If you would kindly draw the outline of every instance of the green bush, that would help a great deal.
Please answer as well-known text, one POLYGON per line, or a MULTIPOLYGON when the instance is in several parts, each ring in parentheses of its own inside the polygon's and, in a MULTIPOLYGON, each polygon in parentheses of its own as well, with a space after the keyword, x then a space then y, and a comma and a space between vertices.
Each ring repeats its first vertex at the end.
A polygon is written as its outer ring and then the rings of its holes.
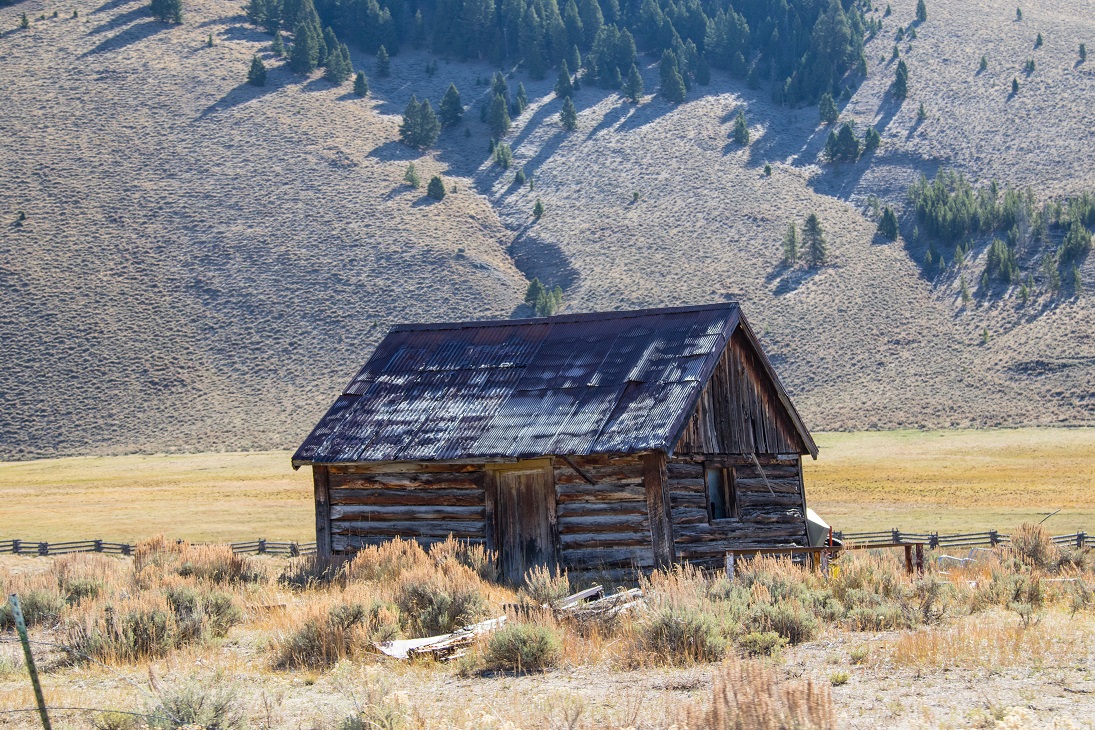
POLYGON ((179 687, 159 690, 159 697, 148 717, 150 727, 171 730, 199 727, 209 730, 239 730, 247 726, 247 717, 243 702, 239 699, 234 685, 218 677, 206 684, 193 679, 179 687))
POLYGON ((486 602, 477 585, 460 585, 453 581, 442 584, 439 580, 404 580, 399 587, 394 600, 403 619, 405 631, 414 636, 423 637, 448 633, 474 622, 486 614, 486 602))
MULTIPOLYGON (((18 594, 21 609, 26 625, 31 626, 46 625, 56 623, 67 604, 64 596, 59 591, 40 589, 32 589, 18 594)), ((13 629, 15 625, 14 616, 9 602, 5 602, 0 608, 0 629, 13 629)))
POLYGON ((542 671, 555 665, 559 659, 561 646, 561 639, 556 631, 541 625, 516 623, 507 625, 491 634, 487 644, 484 660, 486 668, 490 669, 520 672, 542 671))
POLYGON ((280 640, 275 665, 280 668, 320 668, 332 666, 339 660, 352 654, 359 629, 363 629, 367 616, 365 608, 359 604, 340 604, 330 608, 326 615, 311 617, 299 628, 280 640))
POLYGON ((103 581, 95 578, 85 577, 69 577, 61 581, 61 589, 69 604, 76 604, 87 598, 93 599, 101 595, 105 587, 103 581))
POLYGON ((544 566, 537 566, 526 572, 523 590, 536 605, 551 604, 564 598, 570 594, 570 583, 565 571, 559 573, 544 566))
POLYGON ((773 632, 786 639, 793 645, 809 640, 815 636, 819 628, 817 620, 812 613, 796 602, 781 601, 775 604, 762 604, 754 607, 746 623, 751 632, 773 632))
POLYGON ((788 639, 775 632, 752 632, 738 638, 738 644, 742 651, 749 655, 768 656, 778 653, 788 643, 788 639))
POLYGON ((427 195, 434 200, 440 201, 444 199, 446 192, 444 184, 442 180, 439 176, 433 176, 430 180, 427 187, 427 195))
POLYGON ((667 607, 657 611, 639 627, 638 639, 641 650, 653 654, 670 663, 694 661, 698 662, 717 661, 726 653, 726 640, 720 627, 712 616, 696 608, 690 607, 667 607))

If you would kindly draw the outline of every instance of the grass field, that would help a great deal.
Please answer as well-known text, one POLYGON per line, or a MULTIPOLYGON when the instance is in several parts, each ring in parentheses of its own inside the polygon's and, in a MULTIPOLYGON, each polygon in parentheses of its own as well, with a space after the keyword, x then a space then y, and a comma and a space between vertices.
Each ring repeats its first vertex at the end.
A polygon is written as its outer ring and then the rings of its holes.
MULTIPOLYGON (((805 462, 808 503, 839 530, 887 529, 961 531, 1009 528, 1060 509, 1045 525, 1055 534, 1095 528, 1095 429, 1021 429, 985 431, 827 433, 816 436, 822 450, 818 460, 805 462)), ((131 541, 160 533, 198 541, 227 541, 259 538, 308 540, 312 538, 313 514, 310 470, 291 471, 289 452, 266 452, 151 456, 87 457, 0 463, 0 536, 47 540, 99 538, 131 541)))

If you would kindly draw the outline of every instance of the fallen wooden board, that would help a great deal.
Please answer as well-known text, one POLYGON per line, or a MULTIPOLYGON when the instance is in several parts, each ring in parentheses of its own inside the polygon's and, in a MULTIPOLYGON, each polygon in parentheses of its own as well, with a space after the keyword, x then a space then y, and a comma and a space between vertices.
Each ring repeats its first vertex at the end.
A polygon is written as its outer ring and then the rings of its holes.
POLYGON ((405 639, 373 643, 374 648, 389 657, 406 660, 418 657, 432 656, 436 658, 454 658, 457 649, 472 643, 476 636, 499 628, 505 622, 506 618, 504 615, 497 618, 484 621, 461 629, 453 633, 414 639, 405 639))

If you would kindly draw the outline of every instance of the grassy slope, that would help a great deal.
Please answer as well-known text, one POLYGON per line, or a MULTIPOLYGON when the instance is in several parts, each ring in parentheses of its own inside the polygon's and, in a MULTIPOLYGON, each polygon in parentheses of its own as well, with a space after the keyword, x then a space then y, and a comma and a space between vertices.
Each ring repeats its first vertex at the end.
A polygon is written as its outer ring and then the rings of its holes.
MULTIPOLYGON (((805 467, 808 502, 839 530, 885 529, 960 531, 1009 528, 1059 508, 1064 511, 1046 523, 1055 534, 1095 528, 1095 433, 1090 429, 1026 429, 1001 431, 896 432, 818 435, 822 456, 805 467)), ((0 463, 0 523, 3 537, 56 540, 92 538, 135 540, 159 533, 196 540, 313 539, 310 471, 292 472, 286 452, 154 456, 80 457, 38 461, 0 463)))
MULTIPOLYGON (((168 29, 149 19, 140 1, 77 2, 80 18, 46 19, 0 37, 10 101, 0 107, 0 188, 18 192, 0 200, 0 370, 0 456, 23 458, 43 454, 293 447, 393 321, 509 315, 518 307, 526 273, 565 285, 570 310, 740 299, 812 428, 1089 423, 1095 413, 1095 308, 1091 296, 1049 307, 1044 299, 1018 311, 1014 297, 960 308, 954 276, 930 283, 912 261, 917 247, 876 243, 862 203, 869 192, 897 202, 914 175, 946 163, 1057 194, 1095 186, 1095 125, 1090 116, 1095 66, 1074 64, 1074 48, 1095 32, 1090 0, 1071 0, 1028 10, 1021 24, 1004 2, 934 4, 910 51, 910 99, 898 109, 885 99, 893 30, 913 17, 913 1, 898 0, 882 35, 868 45, 871 73, 844 115, 884 129, 884 148, 872 160, 831 170, 816 164, 827 131, 816 127, 816 108, 789 110, 719 74, 703 94, 676 108, 652 97, 636 108, 597 88, 578 92, 579 131, 562 133, 549 79, 535 83, 519 72, 534 102, 507 138, 537 187, 518 189, 487 161, 485 128, 470 110, 468 127, 445 132, 436 151, 422 157, 396 143, 397 115, 412 93, 438 100, 451 79, 473 104, 484 91, 473 80, 492 71, 483 64, 444 63, 434 78, 422 73, 428 56, 407 51, 394 59, 391 79, 372 79, 374 96, 365 102, 320 80, 294 77, 271 60, 270 85, 260 90, 242 84, 252 52, 266 52, 269 38, 249 26, 229 0, 193 0, 184 26, 168 29), (787 224, 818 211, 829 237, 833 266, 812 273, 781 267, 779 241, 787 224), (436 206, 399 184, 410 159, 427 175, 444 171, 460 190, 436 206), (745 151, 727 141, 733 117, 744 102, 756 141, 745 151), (1031 54, 1039 68, 1010 102, 1003 87, 1031 54), (538 197, 549 212, 535 225, 529 212, 538 197), (981 52, 990 53, 989 73, 974 74, 981 52), (24 228, 10 226, 18 209, 30 215, 24 228), (929 107, 926 123, 914 120, 920 99, 929 107), (1030 50, 1039 29, 1047 44, 1030 50)), ((41 0, 0 9, 0 27, 13 28, 22 9, 33 17, 54 7, 41 0)), ((656 88, 657 67, 644 68, 648 93, 656 88)), ((1095 288, 1095 257, 1089 257, 1083 276, 1095 288)), ((983 262, 980 252, 966 268, 975 282, 983 262)))

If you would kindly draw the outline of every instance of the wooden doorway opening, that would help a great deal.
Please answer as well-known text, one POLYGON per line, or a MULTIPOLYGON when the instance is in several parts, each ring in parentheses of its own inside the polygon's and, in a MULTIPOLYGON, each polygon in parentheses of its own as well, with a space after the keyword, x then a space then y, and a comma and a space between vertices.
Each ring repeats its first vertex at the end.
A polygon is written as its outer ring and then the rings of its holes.
POLYGON ((557 536, 556 499, 553 470, 550 459, 537 459, 490 467, 493 509, 494 547, 499 555, 500 572, 505 579, 514 583, 520 583, 529 569, 542 565, 553 570, 557 568, 556 542, 557 536))

